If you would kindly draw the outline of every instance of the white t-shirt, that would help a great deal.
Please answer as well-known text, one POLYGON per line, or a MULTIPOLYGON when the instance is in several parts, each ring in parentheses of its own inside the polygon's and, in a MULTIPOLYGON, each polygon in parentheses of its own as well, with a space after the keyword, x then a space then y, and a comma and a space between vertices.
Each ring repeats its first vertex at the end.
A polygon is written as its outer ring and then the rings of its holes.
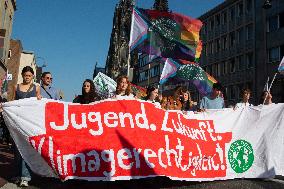
POLYGON ((252 106, 253 105, 249 103, 239 102, 241 103, 237 103, 235 107, 238 108, 240 108, 252 106))
POLYGON ((128 99, 132 100, 130 99, 135 99, 134 95, 132 93, 128 95, 117 95, 116 94, 115 99, 120 100, 130 100, 128 99))

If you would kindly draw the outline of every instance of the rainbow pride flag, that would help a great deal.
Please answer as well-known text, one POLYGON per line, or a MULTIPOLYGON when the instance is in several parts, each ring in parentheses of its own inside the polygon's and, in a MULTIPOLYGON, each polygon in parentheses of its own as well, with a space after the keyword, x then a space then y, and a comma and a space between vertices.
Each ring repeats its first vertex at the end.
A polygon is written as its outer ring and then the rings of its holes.
POLYGON ((129 46, 131 50, 137 49, 141 53, 156 55, 160 57, 186 60, 195 61, 195 59, 200 57, 201 47, 202 49, 202 44, 200 44, 200 38, 199 33, 203 23, 199 20, 191 18, 187 16, 176 13, 162 11, 143 9, 134 8, 132 16, 131 32, 129 46))
POLYGON ((207 73, 197 64, 193 62, 182 60, 167 59, 165 62, 164 68, 160 79, 160 84, 162 84, 166 82, 169 78, 172 78, 178 81, 187 81, 193 83, 196 88, 198 89, 199 93, 203 96, 209 95, 212 91, 213 84, 217 82, 214 78, 207 73))

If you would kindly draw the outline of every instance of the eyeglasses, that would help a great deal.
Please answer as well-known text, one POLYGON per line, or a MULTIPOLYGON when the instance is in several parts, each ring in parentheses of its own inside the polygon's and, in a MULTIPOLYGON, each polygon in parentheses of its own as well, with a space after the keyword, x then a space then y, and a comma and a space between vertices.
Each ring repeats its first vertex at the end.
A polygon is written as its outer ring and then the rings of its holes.
POLYGON ((46 79, 48 79, 52 80, 54 78, 50 77, 46 77, 46 79))

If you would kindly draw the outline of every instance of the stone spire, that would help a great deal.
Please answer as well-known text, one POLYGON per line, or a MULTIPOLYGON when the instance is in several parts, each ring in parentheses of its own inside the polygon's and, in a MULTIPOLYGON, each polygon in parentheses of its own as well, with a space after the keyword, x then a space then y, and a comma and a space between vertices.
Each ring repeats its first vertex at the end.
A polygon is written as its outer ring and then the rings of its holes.
POLYGON ((120 0, 115 9, 113 20, 113 26, 110 40, 110 44, 106 62, 106 74, 111 77, 111 78, 116 79, 118 75, 126 75, 127 73, 127 68, 128 50, 128 46, 130 35, 131 19, 132 9, 134 4, 133 0, 120 0))
POLYGON ((155 0, 153 7, 155 10, 164 11, 169 11, 168 4, 168 0, 155 0))

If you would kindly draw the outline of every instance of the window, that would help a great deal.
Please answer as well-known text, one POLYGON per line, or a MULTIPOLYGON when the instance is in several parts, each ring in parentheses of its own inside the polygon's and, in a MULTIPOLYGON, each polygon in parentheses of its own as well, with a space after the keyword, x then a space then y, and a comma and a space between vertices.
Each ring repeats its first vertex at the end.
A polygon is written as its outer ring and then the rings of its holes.
POLYGON ((229 34, 230 42, 230 46, 234 46, 235 42, 235 34, 236 33, 232 32, 229 34))
POLYGON ((221 71, 222 63, 218 63, 216 66, 216 74, 217 76, 221 76, 221 71))
POLYGON ((252 0, 247 0, 246 3, 246 12, 248 13, 252 11, 252 0))
POLYGON ((279 15, 279 26, 280 28, 284 27, 284 12, 281 12, 279 15))
POLYGON ((251 24, 247 26, 246 27, 246 40, 250 40, 253 39, 253 25, 251 24))
POLYGON ((220 40, 221 39, 217 39, 216 42, 216 52, 220 52, 221 47, 220 40))
POLYGON ((10 59, 12 55, 12 51, 10 49, 8 52, 8 59, 10 59))
POLYGON ((269 59, 270 64, 272 62, 279 61, 280 59, 280 48, 279 47, 275 47, 270 49, 269 50, 268 54, 270 55, 268 55, 269 59))
POLYGON ((143 79, 147 79, 148 77, 148 70, 147 70, 143 73, 145 73, 145 78, 143 79))
POLYGON ((213 54, 214 52, 214 47, 213 42, 211 42, 209 43, 210 49, 210 54, 213 54))
POLYGON ((207 32, 207 25, 208 24, 204 23, 203 28, 203 33, 206 34, 207 32))
POLYGON ((227 73, 227 62, 224 62, 223 67, 223 75, 226 75, 227 73))
POLYGON ((4 8, 4 10, 2 14, 2 28, 4 28, 5 24, 6 20, 5 22, 6 18, 6 14, 8 6, 7 1, 5 1, 4 8))
POLYGON ((284 58, 284 44, 280 46, 280 58, 282 59, 283 56, 284 58))
POLYGON ((225 10, 222 14, 222 23, 225 24, 227 23, 227 12, 225 10))
POLYGON ((253 54, 251 53, 247 53, 246 56, 246 64, 248 69, 252 68, 253 66, 253 54))
POLYGON ((229 99, 235 99, 236 95, 235 91, 235 87, 233 86, 231 86, 230 89, 230 96, 231 98, 229 99))
POLYGON ((139 63, 139 67, 142 67, 148 64, 149 59, 149 55, 143 54, 142 53, 139 57, 139 61, 138 59, 139 63))
POLYGON ((155 67, 154 65, 154 76, 156 76, 160 75, 160 65, 156 65, 155 67))
POLYGON ((241 89, 238 84, 237 86, 236 84, 235 89, 235 99, 239 99, 241 89))
POLYGON ((223 39, 223 46, 222 44, 223 50, 227 49, 227 36, 224 36, 223 39))
POLYGON ((239 3, 237 6, 238 10, 238 17, 241 17, 243 14, 243 3, 239 3))
POLYGON ((268 20, 268 27, 267 25, 268 32, 271 32, 277 30, 279 27, 279 18, 277 14, 276 16, 270 17, 268 20))
POLYGON ((237 30, 237 41, 238 45, 240 42, 241 44, 244 38, 244 33, 243 35, 244 31, 243 33, 243 28, 239 28, 241 29, 237 30))
POLYGON ((212 76, 215 77, 216 75, 216 65, 214 63, 212 66, 212 76))
POLYGON ((235 13, 234 8, 233 6, 230 10, 230 21, 233 21, 235 17, 235 13))
POLYGON ((210 29, 213 30, 214 28, 214 20, 213 18, 210 22, 210 29))
POLYGON ((216 22, 217 26, 219 26, 221 22, 220 15, 219 13, 217 16, 216 14, 216 22))
POLYGON ((148 79, 148 76, 147 78, 145 74, 146 74, 145 70, 144 72, 139 73, 139 82, 144 81, 148 79))
POLYGON ((212 66, 210 65, 206 68, 208 69, 207 73, 210 75, 212 75, 212 66))
POLYGON ((154 69, 152 67, 149 71, 149 78, 150 78, 154 77, 154 69))
POLYGON ((228 87, 226 86, 224 86, 224 95, 226 100, 226 96, 228 93, 228 87))
POLYGON ((210 51, 209 50, 209 44, 207 44, 205 50, 206 55, 208 55, 210 51))
POLYGON ((238 56, 236 60, 237 60, 238 64, 239 71, 240 70, 244 70, 246 67, 243 61, 243 56, 238 56))
POLYGON ((233 73, 237 70, 236 69, 235 61, 232 57, 232 59, 230 59, 230 72, 233 73))

